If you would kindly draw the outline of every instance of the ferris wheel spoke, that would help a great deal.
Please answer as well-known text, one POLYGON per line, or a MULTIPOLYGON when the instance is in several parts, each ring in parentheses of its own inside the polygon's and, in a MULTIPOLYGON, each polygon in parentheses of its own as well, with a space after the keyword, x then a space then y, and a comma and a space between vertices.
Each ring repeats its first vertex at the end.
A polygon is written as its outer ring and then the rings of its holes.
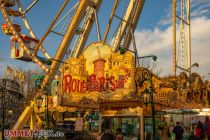
POLYGON ((14 37, 18 39, 17 40, 21 48, 23 48, 24 51, 30 56, 31 56, 32 60, 36 63, 46 72, 48 72, 48 68, 43 64, 41 63, 39 59, 34 56, 32 56, 32 52, 29 50, 30 49, 26 47, 23 41, 20 37, 18 33, 16 31, 8 17, 8 16, 5 9, 1 4, 0 7, 0 8, 2 12, 2 14, 7 24, 12 32, 14 37))
POLYGON ((30 12, 30 9, 40 0, 36 0, 32 2, 26 9, 23 13, 24 14, 28 12, 29 10, 30 12))
MULTIPOLYGON (((29 33, 32 37, 37 38, 32 29, 30 26, 30 25, 25 15, 26 14, 23 14, 22 17, 23 23, 24 21, 25 26, 29 33)), ((41 44, 40 49, 43 53, 47 59, 51 59, 52 58, 42 45, 41 44)), ((20 2, 20 0, 16 0, 18 7, 18 8, 21 13, 25 13, 24 12, 24 11, 20 2)))
POLYGON ((72 19, 72 20, 69 25, 65 35, 62 40, 60 45, 59 46, 54 59, 57 61, 52 61, 52 63, 51 65, 48 73, 44 79, 43 82, 41 89, 43 89, 49 82, 50 81, 55 77, 57 70, 58 70, 61 63, 60 61, 62 61, 73 39, 74 35, 75 35, 80 23, 84 17, 86 12, 86 9, 90 6, 92 6, 91 0, 88 0, 84 1, 80 1, 79 5, 72 19))
POLYGON ((98 11, 100 8, 102 1, 103 0, 97 0, 96 4, 95 2, 95 7, 96 11, 93 11, 95 10, 91 7, 89 7, 90 9, 88 13, 87 14, 87 20, 85 20, 83 25, 82 27, 82 31, 83 29, 82 33, 77 41, 77 45, 76 43, 75 45, 72 52, 70 56, 72 57, 76 57, 75 58, 79 56, 83 50, 86 42, 90 33, 95 20, 95 16, 94 12, 98 12, 98 11))
POLYGON ((126 11, 126 13, 122 20, 121 25, 120 23, 120 28, 119 28, 117 33, 116 36, 116 37, 113 44, 113 51, 117 51, 120 45, 121 41, 122 41, 124 36, 125 36, 126 30, 128 26, 131 21, 133 9, 135 8, 135 0, 130 0, 128 7, 126 11))
POLYGON ((144 1, 141 1, 137 0, 137 3, 135 9, 133 13, 131 22, 128 30, 131 30, 130 31, 132 33, 129 33, 129 31, 128 32, 127 36, 126 36, 124 44, 124 48, 127 49, 129 49, 130 44, 132 39, 135 39, 131 36, 133 35, 136 28, 137 24, 138 21, 142 10, 144 5, 144 1))
POLYGON ((53 21, 51 23, 43 37, 41 39, 39 43, 34 49, 34 54, 36 54, 37 53, 39 48, 47 36, 50 32, 53 26, 59 17, 65 7, 69 0, 65 0, 65 1, 62 5, 55 17, 53 21))

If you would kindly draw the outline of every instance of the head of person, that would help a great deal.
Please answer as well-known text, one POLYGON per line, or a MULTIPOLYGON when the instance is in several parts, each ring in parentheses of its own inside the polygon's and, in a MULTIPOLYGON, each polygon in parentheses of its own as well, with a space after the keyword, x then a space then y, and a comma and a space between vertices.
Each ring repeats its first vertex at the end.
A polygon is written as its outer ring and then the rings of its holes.
POLYGON ((176 126, 180 126, 180 123, 178 122, 176 122, 176 126))
POLYGON ((101 130, 98 135, 101 136, 102 134, 101 130))
POLYGON ((105 134, 111 134, 110 130, 108 129, 106 129, 105 134))
POLYGON ((202 122, 200 121, 198 121, 197 126, 197 128, 202 128, 202 122))
POLYGON ((206 122, 209 122, 209 118, 207 116, 205 119, 206 122))
POLYGON ((134 134, 132 134, 131 133, 130 138, 133 138, 134 136, 134 134))
POLYGON ((116 131, 117 132, 122 132, 122 129, 121 128, 117 128, 116 131))

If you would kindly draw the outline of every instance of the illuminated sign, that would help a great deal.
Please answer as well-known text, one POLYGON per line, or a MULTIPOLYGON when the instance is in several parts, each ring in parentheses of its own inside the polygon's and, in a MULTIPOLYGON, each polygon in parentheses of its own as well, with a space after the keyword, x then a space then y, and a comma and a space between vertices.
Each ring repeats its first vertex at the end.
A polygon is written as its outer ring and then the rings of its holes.
POLYGON ((134 78, 134 71, 135 67, 134 64, 135 62, 133 54, 130 52, 126 52, 125 54, 121 54, 117 51, 116 53, 112 51, 110 46, 99 42, 100 43, 94 43, 86 47, 82 54, 77 58, 71 58, 66 60, 62 68, 62 90, 63 94, 66 99, 66 101, 69 100, 69 95, 71 95, 71 100, 75 94, 75 96, 79 95, 73 93, 80 93, 82 96, 94 92, 104 94, 102 93, 114 92, 120 90, 127 90, 127 91, 135 89, 134 78))

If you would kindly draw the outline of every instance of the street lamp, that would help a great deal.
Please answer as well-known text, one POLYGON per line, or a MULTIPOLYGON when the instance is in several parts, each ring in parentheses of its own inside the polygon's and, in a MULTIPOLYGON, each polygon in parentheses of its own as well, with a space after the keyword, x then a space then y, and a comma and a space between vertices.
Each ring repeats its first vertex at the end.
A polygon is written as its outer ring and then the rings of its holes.
MULTIPOLYGON (((152 140, 155 140, 156 138, 156 132, 155 117, 155 112, 154 103, 153 92, 153 88, 152 84, 153 86, 152 79, 152 74, 150 71, 149 77, 146 77, 146 80, 149 81, 150 85, 149 91, 147 88, 144 92, 143 97, 143 98, 145 105, 149 105, 147 104, 151 103, 152 113, 152 119, 153 129, 152 138, 153 136, 152 140)), ((146 56, 138 57, 138 59, 146 58, 153 57, 151 58, 155 61, 157 60, 157 56, 153 55, 148 55, 150 56, 146 56)))
POLYGON ((153 55, 148 55, 150 56, 146 56, 138 57, 138 59, 147 58, 152 57, 153 61, 156 61, 157 60, 157 56, 153 55))
POLYGON ((146 88, 143 94, 143 101, 146 106, 151 102, 151 97, 148 89, 146 88))
POLYGON ((199 64, 197 63, 192 64, 189 68, 186 69, 181 67, 177 65, 176 67, 186 72, 187 74, 188 72, 189 80, 187 84, 188 87, 191 88, 191 69, 194 67, 199 67, 199 64))
MULTIPOLYGON (((48 131, 49 127, 48 113, 48 93, 46 93, 45 104, 44 108, 45 106, 45 112, 46 124, 46 128, 48 131)), ((36 99, 36 104, 38 109, 39 109, 43 106, 42 105, 44 98, 40 97, 42 96, 40 94, 36 99)))
POLYGON ((134 53, 135 57, 135 66, 136 64, 136 60, 138 65, 139 67, 139 64, 140 66, 139 61, 137 61, 138 57, 139 59, 137 52, 131 50, 121 47, 119 47, 119 50, 120 54, 125 54, 127 50, 128 51, 130 51, 128 52, 134 53))
POLYGON ((43 99, 40 94, 36 99, 36 104, 38 109, 40 109, 42 105, 43 99))
POLYGON ((11 109, 10 108, 7 112, 9 117, 11 117, 13 114, 13 110, 11 109))
POLYGON ((190 75, 192 67, 199 67, 199 64, 197 63, 192 64, 189 68, 186 69, 181 67, 177 65, 176 67, 186 72, 190 75))

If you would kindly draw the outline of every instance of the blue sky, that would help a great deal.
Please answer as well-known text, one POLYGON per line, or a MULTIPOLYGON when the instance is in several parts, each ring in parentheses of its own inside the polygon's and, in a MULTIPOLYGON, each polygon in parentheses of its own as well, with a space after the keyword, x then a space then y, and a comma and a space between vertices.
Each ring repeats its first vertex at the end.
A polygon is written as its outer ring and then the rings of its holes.
MULTIPOLYGON (((170 21, 169 15, 170 15, 171 0, 146 0, 141 16, 139 20, 135 34, 139 55, 145 55, 156 54, 158 58, 156 69, 161 71, 161 75, 165 75, 172 74, 172 52, 170 36, 171 26, 168 21, 170 21)), ((209 12, 210 8, 210 0, 191 0, 192 10, 192 54, 193 59, 192 62, 198 62, 200 65, 200 67, 194 71, 201 73, 201 75, 206 75, 209 71, 210 62, 208 59, 210 42, 208 40, 210 37, 210 30, 201 25, 210 26, 210 16, 209 12), (201 46, 199 50, 198 46, 201 46)), ((26 16, 29 21, 31 26, 38 38, 42 37, 50 23, 53 19, 57 11, 62 4, 61 0, 57 1, 47 0, 39 1, 37 5, 33 7, 31 11, 28 12, 26 16)), ((38 68, 36 64, 10 59, 9 41, 9 37, 0 32, 0 75, 4 75, 4 72, 6 64, 16 68, 24 66, 25 69, 38 68)), ((114 0, 105 0, 103 2, 98 16, 100 28, 103 36, 105 30, 114 0)), ((46 39, 43 44, 47 50, 51 55, 54 55, 60 43, 61 37, 53 34, 50 34, 46 39)), ((89 38, 87 45, 93 41, 97 41, 96 28, 97 27, 93 26, 93 30, 89 38)), ((121 16, 122 12, 123 6, 126 0, 121 0, 122 2, 121 6, 117 9, 117 14, 121 16)), ((22 0, 22 3, 25 9, 31 1, 22 0)), ((70 0, 68 7, 72 7, 78 0, 70 0)), ((116 18, 111 28, 112 33, 115 25, 119 22, 116 18)), ((5 20, 0 16, 1 24, 5 20)), ((16 19, 17 22, 21 23, 21 19, 16 19)), ((27 34, 25 31, 23 24, 23 32, 27 34)), ((55 30, 59 30, 60 26, 55 30)), ((65 11, 69 11, 66 8, 65 11)), ((111 35, 108 36, 111 38, 111 35)))

